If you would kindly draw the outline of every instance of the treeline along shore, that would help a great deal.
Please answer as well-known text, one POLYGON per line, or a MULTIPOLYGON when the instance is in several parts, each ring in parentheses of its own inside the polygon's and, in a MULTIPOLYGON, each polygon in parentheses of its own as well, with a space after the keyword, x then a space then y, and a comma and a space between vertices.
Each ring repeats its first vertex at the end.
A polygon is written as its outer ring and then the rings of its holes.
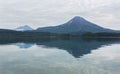
POLYGON ((120 33, 104 33, 106 32, 102 33, 95 33, 87 32, 83 34, 79 35, 80 34, 58 34, 54 33, 44 32, 30 31, 21 31, 7 30, 1 29, 0 32, 0 40, 12 40, 10 39, 15 40, 32 40, 47 39, 62 39, 77 38, 89 38, 93 39, 100 38, 109 38, 120 39, 120 33))

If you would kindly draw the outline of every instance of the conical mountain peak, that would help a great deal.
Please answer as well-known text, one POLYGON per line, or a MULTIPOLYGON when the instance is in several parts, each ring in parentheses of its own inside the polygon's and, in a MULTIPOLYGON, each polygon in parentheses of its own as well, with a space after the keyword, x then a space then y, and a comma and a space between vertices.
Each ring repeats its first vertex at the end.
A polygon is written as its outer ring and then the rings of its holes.
POLYGON ((56 26, 50 27, 38 28, 37 31, 45 32, 58 33, 73 33, 77 32, 82 33, 90 32, 94 33, 103 32, 111 32, 111 30, 109 30, 100 26, 97 25, 89 21, 88 21, 85 19, 79 16, 76 16, 74 17, 69 21, 63 24, 56 26))
POLYGON ((84 19, 84 18, 79 16, 75 16, 75 17, 72 18, 74 19, 84 19))
POLYGON ((86 20, 84 18, 79 16, 76 16, 71 19, 72 20, 76 20, 80 21, 81 20, 86 20))
POLYGON ((67 22, 70 23, 78 23, 85 22, 88 21, 83 18, 84 17, 77 16, 73 17, 70 21, 67 22))

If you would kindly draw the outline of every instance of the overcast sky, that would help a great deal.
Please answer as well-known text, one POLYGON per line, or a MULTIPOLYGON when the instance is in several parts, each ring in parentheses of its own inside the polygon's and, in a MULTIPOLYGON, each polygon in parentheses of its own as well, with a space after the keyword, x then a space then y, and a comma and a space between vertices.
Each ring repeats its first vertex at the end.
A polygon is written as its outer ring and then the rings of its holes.
POLYGON ((88 20, 101 26, 102 26, 113 29, 120 29, 120 0, 0 0, 0 28, 14 29, 15 28, 19 26, 26 25, 28 25, 34 28, 40 27, 51 26, 58 25, 64 23, 69 20, 75 16, 80 16, 88 20))

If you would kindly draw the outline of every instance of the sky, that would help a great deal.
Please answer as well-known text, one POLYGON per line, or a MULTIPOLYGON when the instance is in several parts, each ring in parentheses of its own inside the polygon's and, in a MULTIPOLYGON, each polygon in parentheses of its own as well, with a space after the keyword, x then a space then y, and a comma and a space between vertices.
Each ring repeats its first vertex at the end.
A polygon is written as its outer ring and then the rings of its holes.
POLYGON ((75 16, 79 16, 84 18, 100 26, 101 26, 112 29, 119 30, 120 30, 120 20, 119 22, 120 16, 120 0, 0 0, 0 28, 10 29, 14 29, 19 26, 28 25, 35 29, 39 27, 54 26, 62 24, 68 21, 74 17, 75 16))

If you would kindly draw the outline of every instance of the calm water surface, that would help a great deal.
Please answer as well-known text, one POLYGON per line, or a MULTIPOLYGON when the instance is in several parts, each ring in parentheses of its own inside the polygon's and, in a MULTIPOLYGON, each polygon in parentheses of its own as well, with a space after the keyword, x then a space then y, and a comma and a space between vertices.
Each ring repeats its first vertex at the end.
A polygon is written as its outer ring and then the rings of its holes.
POLYGON ((48 41, 30 42, 23 42, 9 43, 1 42, 0 45, 0 74, 120 74, 120 46, 119 41, 102 41, 94 40, 90 41, 78 40, 50 40, 52 41, 48 41))

